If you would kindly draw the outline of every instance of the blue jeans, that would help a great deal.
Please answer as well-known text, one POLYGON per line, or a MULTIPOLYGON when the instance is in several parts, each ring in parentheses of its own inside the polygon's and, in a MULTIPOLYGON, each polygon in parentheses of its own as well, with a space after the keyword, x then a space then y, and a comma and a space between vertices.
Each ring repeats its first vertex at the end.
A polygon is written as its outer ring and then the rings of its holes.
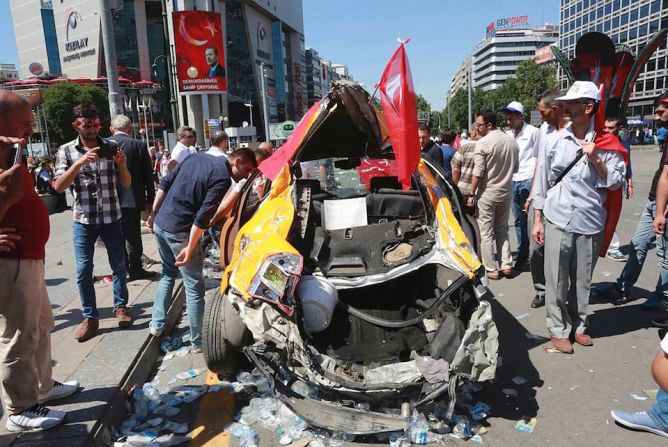
POLYGON ((524 211, 524 207, 529 195, 531 187, 531 180, 526 180, 522 181, 512 181, 512 209, 515 220, 515 228, 518 245, 518 258, 527 259, 529 255, 529 241, 527 215, 524 211))
POLYGON ((153 329, 159 332, 164 328, 166 321, 166 314, 171 303, 175 281, 180 271, 182 278, 186 296, 186 306, 189 318, 191 342, 192 346, 198 347, 202 345, 201 336, 201 330, 204 307, 204 296, 205 290, 202 270, 203 266, 203 253, 199 245, 193 254, 189 263, 185 266, 175 267, 176 257, 182 249, 186 247, 189 237, 189 233, 171 233, 154 225, 154 232, 162 262, 162 271, 160 280, 157 287, 150 325, 153 329))
POLYGON ((648 412, 649 416, 661 427, 665 430, 668 430, 668 395, 663 389, 659 388, 657 395, 656 402, 651 408, 648 412))
POLYGON ((656 211, 656 206, 655 201, 648 200, 639 221, 634 235, 630 244, 630 248, 629 257, 617 281, 617 288, 621 293, 628 294, 633 286, 637 281, 647 255, 647 253, 652 242, 656 241, 657 257, 659 261, 660 268, 660 272, 655 291, 657 298, 668 299, 668 254, 666 251, 666 234, 661 237, 656 237, 652 226, 656 211))
POLYGON ((102 239, 106 247, 109 262, 113 275, 113 290, 114 302, 113 307, 114 311, 120 307, 127 307, 128 297, 124 245, 124 241, 121 220, 107 224, 82 224, 78 222, 73 223, 73 237, 77 274, 77 282, 82 308, 82 314, 84 318, 99 319, 98 310, 96 304, 96 296, 93 278, 95 243, 98 237, 102 239))

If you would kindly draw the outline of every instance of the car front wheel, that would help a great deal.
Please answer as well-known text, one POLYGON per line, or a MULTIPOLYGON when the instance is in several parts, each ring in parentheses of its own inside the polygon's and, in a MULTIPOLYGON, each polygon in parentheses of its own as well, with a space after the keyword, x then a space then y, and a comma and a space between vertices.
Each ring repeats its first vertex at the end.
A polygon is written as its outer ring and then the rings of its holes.
POLYGON ((202 334, 203 342, 203 353, 208 368, 224 378, 233 379, 238 371, 246 364, 245 356, 241 353, 242 348, 252 343, 252 335, 241 319, 237 309, 226 296, 222 295, 219 289, 215 289, 215 293, 206 300, 204 309, 202 334))

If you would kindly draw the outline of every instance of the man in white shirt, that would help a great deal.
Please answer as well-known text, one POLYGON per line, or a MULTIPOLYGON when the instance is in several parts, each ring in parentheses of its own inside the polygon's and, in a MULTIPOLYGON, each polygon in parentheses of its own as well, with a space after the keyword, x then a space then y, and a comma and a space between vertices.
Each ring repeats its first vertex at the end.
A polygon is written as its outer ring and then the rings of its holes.
POLYGON ((211 137, 211 145, 209 149, 206 153, 213 156, 219 157, 223 157, 227 158, 226 152, 228 148, 229 136, 223 131, 219 130, 215 131, 211 137))
POLYGON ((195 142, 195 132, 191 127, 185 126, 180 126, 176 132, 177 142, 171 153, 171 158, 167 166, 168 173, 175 169, 177 165, 187 158, 191 153, 188 147, 195 142))
POLYGON ((522 269, 527 265, 529 258, 529 241, 527 219, 527 215, 524 210, 524 206, 529 196, 536 163, 536 154, 539 143, 539 129, 529 124, 524 121, 524 106, 520 103, 514 100, 503 109, 506 114, 506 122, 510 129, 507 134, 516 140, 519 148, 519 167, 512 180, 512 208, 515 219, 515 230, 518 243, 518 254, 515 264, 515 269, 522 269))
POLYGON ((554 348, 564 353, 573 353, 573 347, 570 337, 581 346, 593 346, 592 338, 585 333, 588 326, 587 311, 591 286, 591 278, 603 240, 603 234, 607 216, 604 206, 609 190, 615 190, 621 187, 625 173, 625 161, 623 155, 616 151, 597 148, 593 141, 594 137, 593 119, 600 102, 599 90, 594 83, 586 81, 576 81, 566 95, 556 99, 564 104, 564 113, 572 119, 567 126, 558 132, 556 143, 547 149, 543 167, 537 170, 533 188, 533 204, 535 212, 532 236, 538 245, 545 243, 545 296, 548 328, 554 348))

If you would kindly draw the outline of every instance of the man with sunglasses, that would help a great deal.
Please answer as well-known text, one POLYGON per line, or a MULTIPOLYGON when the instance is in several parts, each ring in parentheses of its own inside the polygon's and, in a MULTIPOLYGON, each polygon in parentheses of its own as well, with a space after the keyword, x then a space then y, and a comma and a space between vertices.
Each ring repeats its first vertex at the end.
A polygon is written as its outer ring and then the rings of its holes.
POLYGON ((93 275, 94 251, 96 241, 100 236, 106 247, 109 263, 113 273, 112 279, 114 300, 113 309, 119 328, 131 327, 132 321, 127 309, 128 296, 124 247, 125 243, 121 223, 121 206, 117 191, 118 182, 124 188, 131 187, 131 176, 127 166, 127 160, 123 152, 114 141, 100 138, 99 134, 101 127, 98 110, 91 104, 80 104, 73 109, 74 119, 72 125, 79 135, 76 139, 61 146, 56 157, 55 189, 60 193, 69 188, 73 196, 73 237, 77 274, 77 281, 82 307, 83 320, 74 334, 76 340, 84 342, 95 336, 99 326, 93 275))
POLYGON ((190 147, 193 146, 196 141, 195 133, 194 129, 188 126, 182 126, 177 129, 176 134, 177 142, 171 153, 171 158, 167 165, 167 171, 168 173, 174 170, 178 164, 182 163, 191 153, 190 147))
POLYGON ((481 237, 481 258, 489 279, 496 280, 512 274, 513 261, 509 241, 508 222, 512 197, 512 177, 518 169, 519 148, 517 142, 496 127, 496 112, 491 110, 481 110, 476 114, 475 127, 481 138, 476 144, 474 155, 474 167, 471 185, 471 195, 467 202, 468 207, 473 207, 477 198, 478 221, 481 237))
MULTIPOLYGON (((587 307, 589 300, 592 274, 603 242, 607 213, 604 203, 608 197, 608 191, 620 189, 626 171, 624 155, 616 150, 605 150, 594 143, 595 136, 593 119, 600 102, 599 90, 594 83, 586 81, 576 81, 564 96, 555 98, 563 104, 565 115, 570 117, 570 123, 558 133, 556 142, 548 148, 541 166, 536 172, 533 195, 535 212, 532 236, 537 244, 544 244, 545 295, 548 328, 554 348, 564 353, 574 353, 571 339, 583 346, 593 346, 592 338, 585 333, 587 326, 587 307)), ((613 137, 619 147, 624 151, 619 142, 613 137)))

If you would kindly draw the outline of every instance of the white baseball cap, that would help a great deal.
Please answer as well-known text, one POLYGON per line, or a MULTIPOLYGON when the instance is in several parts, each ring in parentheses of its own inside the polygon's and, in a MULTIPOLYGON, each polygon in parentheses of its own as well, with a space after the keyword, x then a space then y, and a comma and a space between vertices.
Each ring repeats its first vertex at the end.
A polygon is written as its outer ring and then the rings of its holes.
POLYGON ((514 101, 510 103, 507 106, 502 109, 504 112, 508 112, 524 114, 524 108, 523 106, 520 102, 514 101))
POLYGON ((569 101, 581 99, 591 99, 596 101, 600 101, 600 94, 599 89, 594 82, 587 81, 575 81, 564 96, 558 97, 557 96, 556 100, 561 101, 569 101))

